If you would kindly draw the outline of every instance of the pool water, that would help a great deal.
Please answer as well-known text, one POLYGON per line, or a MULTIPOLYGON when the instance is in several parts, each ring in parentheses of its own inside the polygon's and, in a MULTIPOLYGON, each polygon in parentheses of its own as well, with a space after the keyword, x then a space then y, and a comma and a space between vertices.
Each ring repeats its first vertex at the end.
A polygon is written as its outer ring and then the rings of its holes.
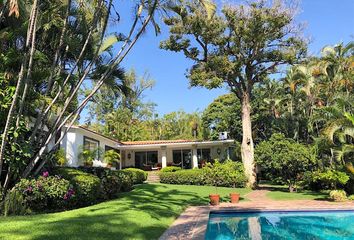
POLYGON ((207 240, 251 239, 254 240, 271 240, 284 239, 288 240, 292 239, 311 240, 332 240, 336 239, 345 240, 354 240, 354 211, 313 211, 309 212, 305 211, 271 211, 267 212, 215 212, 210 214, 206 235, 207 240))

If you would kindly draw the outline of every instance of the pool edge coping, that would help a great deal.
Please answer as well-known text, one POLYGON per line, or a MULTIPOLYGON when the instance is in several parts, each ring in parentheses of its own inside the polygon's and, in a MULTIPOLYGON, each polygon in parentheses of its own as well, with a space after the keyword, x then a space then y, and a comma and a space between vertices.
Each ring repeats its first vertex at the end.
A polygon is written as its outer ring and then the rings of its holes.
POLYGON ((176 240, 183 239, 204 240, 207 229, 209 218, 210 213, 216 213, 214 212, 225 213, 230 212, 249 213, 253 212, 257 213, 264 212, 280 211, 291 212, 309 212, 332 211, 354 211, 354 202, 352 203, 349 202, 349 205, 344 205, 306 206, 298 206, 290 208, 279 207, 265 208, 256 208, 244 207, 237 204, 232 205, 230 204, 215 206, 191 206, 186 209, 160 237, 159 240, 176 240))

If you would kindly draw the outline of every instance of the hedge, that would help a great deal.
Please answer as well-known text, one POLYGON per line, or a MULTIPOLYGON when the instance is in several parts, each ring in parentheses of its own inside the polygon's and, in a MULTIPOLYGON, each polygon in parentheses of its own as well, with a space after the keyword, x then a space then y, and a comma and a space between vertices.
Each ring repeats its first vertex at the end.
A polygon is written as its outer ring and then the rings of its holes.
POLYGON ((168 166, 166 167, 161 169, 160 172, 174 172, 182 170, 182 169, 181 167, 173 166, 168 166))
POLYGON ((170 184, 195 185, 209 185, 229 187, 244 187, 246 182, 246 178, 243 167, 242 163, 234 162, 230 161, 223 163, 217 161, 213 164, 208 163, 205 167, 201 169, 197 169, 181 170, 173 172, 160 172, 160 182, 170 184))
POLYGON ((67 180, 73 185, 75 192, 75 196, 73 197, 74 205, 79 207, 84 206, 90 205, 96 203, 100 199, 101 195, 100 196, 101 188, 101 183, 100 179, 96 176, 73 168, 69 168, 63 167, 65 168, 57 168, 53 170, 53 174, 54 173, 62 177, 67 180))
POLYGON ((140 184, 147 180, 147 172, 140 169, 134 168, 127 168, 120 171, 122 171, 131 174, 132 178, 134 184, 140 184))

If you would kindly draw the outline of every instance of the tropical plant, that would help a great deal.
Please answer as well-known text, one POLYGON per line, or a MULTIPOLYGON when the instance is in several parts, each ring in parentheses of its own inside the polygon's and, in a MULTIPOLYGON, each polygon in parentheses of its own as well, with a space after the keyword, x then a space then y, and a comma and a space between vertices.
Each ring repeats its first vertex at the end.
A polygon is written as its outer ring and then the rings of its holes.
POLYGON ((165 23, 170 27, 170 38, 160 44, 163 49, 184 53, 187 58, 191 59, 195 63, 188 72, 191 86, 203 86, 209 89, 219 87, 226 83, 241 102, 241 113, 243 136, 241 150, 242 159, 244 163, 249 185, 254 186, 256 181, 254 161, 254 147, 252 134, 251 111, 250 104, 254 85, 261 83, 265 80, 268 74, 276 73, 279 66, 283 64, 293 64, 306 53, 305 41, 298 34, 298 28, 294 27, 294 9, 285 7, 278 1, 270 6, 264 1, 259 1, 244 5, 238 5, 233 7, 225 6, 222 10, 222 15, 215 14, 211 19, 206 17, 207 12, 192 1, 171 7, 175 15, 165 19, 165 23))
POLYGON ((296 189, 297 183, 302 180, 305 172, 311 169, 317 163, 316 154, 313 147, 307 146, 290 139, 285 138, 283 134, 273 134, 269 140, 261 142, 256 148, 255 154, 257 163, 261 169, 263 176, 272 181, 281 180, 283 183, 288 184, 290 193, 296 189))
POLYGON ((120 158, 120 154, 115 150, 111 149, 113 150, 109 150, 104 153, 104 157, 103 158, 104 162, 108 164, 108 165, 112 165, 116 163, 119 163, 120 158))

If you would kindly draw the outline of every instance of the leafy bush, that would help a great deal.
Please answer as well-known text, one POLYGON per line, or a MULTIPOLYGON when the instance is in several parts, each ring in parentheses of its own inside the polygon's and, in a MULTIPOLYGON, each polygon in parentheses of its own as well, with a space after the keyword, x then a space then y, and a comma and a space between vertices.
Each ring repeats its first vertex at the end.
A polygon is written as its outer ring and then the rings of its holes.
POLYGON ((345 191, 343 190, 332 190, 329 194, 329 198, 334 201, 339 202, 347 200, 347 196, 345 191))
POLYGON ((182 170, 174 172, 161 172, 160 175, 160 182, 163 183, 173 184, 192 185, 205 185, 205 182, 202 169, 191 169, 187 170, 182 170))
POLYGON ((229 160, 221 163, 216 160, 214 164, 208 163, 205 168, 199 169, 181 170, 174 172, 160 172, 160 179, 161 183, 177 184, 196 185, 211 185, 215 186, 236 187, 241 187, 245 186, 246 181, 246 177, 244 173, 243 164, 229 160))
POLYGON ((130 172, 124 172, 123 170, 119 170, 117 171, 113 171, 112 174, 113 174, 118 178, 120 183, 121 183, 121 191, 125 192, 130 191, 133 187, 133 182, 132 173, 130 172))
POLYGON ((214 160, 214 164, 208 163, 203 169, 205 181, 207 185, 219 186, 230 187, 244 187, 247 180, 245 175, 244 170, 243 164, 239 162, 235 162, 228 160, 221 164, 218 160, 214 160))
POLYGON ((90 173, 98 177, 101 181, 101 191, 103 195, 102 198, 107 199, 109 199, 113 197, 120 191, 129 191, 132 189, 133 183, 133 173, 129 172, 130 171, 116 170, 112 170, 107 168, 99 167, 79 167, 79 169, 85 172, 90 173), (110 177, 113 176, 115 177, 110 177))
POLYGON ((42 211, 45 209, 49 209, 53 210, 64 209, 70 206, 72 197, 75 196, 74 192, 70 184, 70 182, 57 176, 48 176, 48 172, 45 172, 44 175, 36 179, 22 179, 14 186, 14 190, 21 192, 25 205, 32 210, 38 211, 42 211))
POLYGON ((101 184, 100 180, 97 176, 72 168, 58 168, 53 171, 57 174, 70 181, 73 186, 75 191, 75 195, 73 199, 76 206, 83 206, 90 205, 98 201, 101 196, 100 193, 101 188, 101 184))
POLYGON ((354 195, 350 195, 348 198, 348 200, 354 201, 354 195))
POLYGON ((64 166, 67 162, 66 156, 65 154, 65 150, 62 148, 61 148, 55 152, 54 156, 55 164, 59 166, 64 166))
POLYGON ((5 216, 14 215, 23 215, 30 211, 28 210, 25 201, 21 192, 15 189, 11 189, 6 195, 3 205, 4 210, 3 211, 5 216))
POLYGON ((285 138, 283 134, 273 134, 269 140, 261 142, 255 149, 255 160, 261 169, 261 174, 268 180, 280 179, 289 186, 289 191, 293 191, 298 181, 302 180, 303 176, 306 171, 309 171, 316 162, 316 151, 312 148, 297 142, 292 139, 285 138))
POLYGON ((147 172, 140 169, 134 168, 127 168, 123 170, 120 171, 131 173, 132 179, 134 184, 140 184, 147 180, 147 172))
POLYGON ((181 167, 173 166, 168 166, 166 167, 161 169, 160 172, 175 172, 183 169, 181 167))
POLYGON ((305 187, 307 187, 313 190, 332 189, 336 189, 339 187, 343 188, 342 187, 348 182, 349 178, 349 176, 344 172, 339 171, 332 169, 327 169, 323 171, 319 170, 312 172, 306 172, 304 175, 304 181, 305 187))

